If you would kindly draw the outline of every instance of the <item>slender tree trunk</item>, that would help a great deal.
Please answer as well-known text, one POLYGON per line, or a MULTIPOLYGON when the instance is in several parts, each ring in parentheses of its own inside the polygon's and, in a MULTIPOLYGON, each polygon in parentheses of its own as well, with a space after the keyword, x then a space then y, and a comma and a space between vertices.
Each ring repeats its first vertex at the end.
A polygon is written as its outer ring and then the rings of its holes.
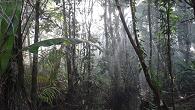
POLYGON ((149 31, 150 41, 149 46, 150 44, 150 49, 149 62, 149 70, 151 74, 152 71, 152 51, 153 53, 152 44, 152 40, 153 38, 152 33, 151 20, 151 0, 148 0, 148 15, 149 27, 149 31))
MULTIPOLYGON (((78 84, 78 76, 79 78, 78 74, 76 62, 76 45, 73 44, 72 47, 72 57, 73 55, 72 60, 72 64, 73 68, 72 66, 73 74, 72 72, 74 79, 74 87, 76 88, 78 84)), ((74 0, 73 7, 73 38, 76 38, 76 0, 74 0)))
MULTIPOLYGON (((24 105, 23 103, 27 103, 30 109, 32 109, 31 106, 31 104, 27 94, 27 92, 24 85, 24 71, 23 56, 22 51, 21 51, 23 47, 23 37, 21 31, 22 20, 20 17, 17 31, 17 37, 15 39, 15 44, 16 48, 15 46, 16 54, 15 52, 16 58, 16 59, 18 67, 18 90, 20 91, 19 93, 21 97, 22 97, 20 101, 21 104, 19 105, 22 110, 24 108, 21 108, 25 106, 24 105)), ((21 18, 21 13, 20 16, 21 18)))
MULTIPOLYGON (((153 81, 152 83, 152 81, 149 74, 147 65, 146 64, 144 60, 144 58, 140 47, 136 45, 128 28, 123 15, 121 9, 120 4, 119 6, 119 2, 118 0, 114 0, 116 1, 116 3, 119 13, 121 20, 126 32, 131 43, 138 57, 142 67, 146 80, 149 86, 153 92, 155 96, 157 105, 159 109, 161 109, 160 102, 161 102, 160 91, 155 85, 153 81)), ((139 44, 138 40, 137 43, 138 44, 139 44)), ((168 109, 167 106, 166 109, 168 109)))
MULTIPOLYGON (((33 54, 33 58, 32 73, 32 82, 31 93, 31 97, 33 108, 33 110, 37 110, 37 79, 38 67, 37 63, 38 65, 38 52, 33 54)), ((40 12, 39 14, 40 8, 40 0, 36 0, 35 9, 35 32, 34 43, 38 42, 39 34, 39 22, 40 12)))
MULTIPOLYGON (((16 37, 15 41, 16 45, 15 43, 16 49, 15 47, 16 53, 15 52, 16 56, 16 60, 18 68, 18 80, 17 78, 18 84, 17 84, 18 86, 18 95, 22 97, 23 95, 24 97, 23 91, 25 91, 24 84, 24 70, 23 59, 23 55, 21 49, 22 51, 22 41, 23 43, 22 39, 21 28, 21 22, 22 24, 21 18, 19 21, 17 33, 18 36, 16 37)), ((20 103, 24 103, 23 102, 22 98, 19 98, 22 100, 18 100, 22 102, 18 102, 20 103)), ((22 107, 22 104, 19 104, 19 106, 22 107)), ((19 108, 21 109, 23 108, 19 108)))
POLYGON ((194 10, 194 18, 195 16, 195 0, 190 0, 192 1, 192 5, 194 10))
MULTIPOLYGON (((29 58, 30 70, 32 67, 32 57, 30 52, 28 54, 29 58)), ((29 45, 30 47, 30 38, 29 34, 27 36, 28 47, 29 45)), ((26 30, 28 31, 30 30, 26 30)), ((30 33, 28 32, 26 32, 28 33, 30 33)))
POLYGON ((105 4, 103 5, 105 5, 105 9, 103 10, 105 10, 104 15, 104 26, 105 40, 106 44, 105 45, 106 52, 105 55, 107 61, 108 59, 108 30, 107 23, 108 25, 107 20, 107 7, 108 3, 107 5, 107 0, 105 0, 105 4))
MULTIPOLYGON (((119 74, 117 58, 117 52, 116 47, 117 49, 116 43, 116 39, 114 33, 113 20, 114 8, 112 6, 113 1, 109 0, 108 1, 108 17, 109 15, 108 22, 109 35, 110 33, 109 37, 110 37, 112 41, 111 45, 113 46, 111 48, 113 53, 110 55, 111 59, 111 66, 110 68, 109 66, 111 75, 112 91, 112 109, 115 110, 119 110, 123 109, 121 107, 121 103, 119 97, 119 74)), ((118 35, 117 37, 119 37, 118 35)))
MULTIPOLYGON (((91 77, 91 67, 92 69, 91 64, 91 48, 90 44, 87 44, 88 49, 87 50, 87 89, 86 87, 87 91, 86 104, 86 110, 91 110, 92 108, 92 103, 91 105, 92 101, 92 98, 91 94, 92 96, 91 91, 91 81, 90 83, 91 77)), ((88 31, 88 39, 90 42, 91 36, 91 24, 88 25, 90 25, 88 31)))
POLYGON ((130 0, 130 5, 132 17, 133 27, 133 31, 135 38, 135 45, 139 48, 141 48, 138 40, 138 36, 136 26, 136 22, 135 9, 136 11, 135 6, 135 0, 130 0))
MULTIPOLYGON (((71 46, 67 46, 67 52, 69 52, 67 60, 68 72, 68 89, 69 93, 68 91, 69 98, 68 99, 70 102, 71 105, 73 103, 72 100, 73 88, 74 90, 73 81, 73 73, 72 75, 73 72, 72 67, 72 63, 71 58, 72 60, 72 55, 71 46)), ((68 10, 69 14, 68 17, 69 15, 68 26, 68 35, 70 39, 72 34, 71 29, 71 9, 72 11, 71 1, 70 0, 68 1, 69 5, 69 9, 68 10)))
MULTIPOLYGON (((156 70, 157 76, 157 80, 159 80, 159 76, 160 66, 160 36, 158 35, 159 29, 159 19, 157 18, 155 18, 155 35, 157 35, 157 44, 156 42, 157 48, 157 65, 156 70)), ((159 6, 158 1, 155 1, 155 8, 156 12, 155 10, 155 16, 159 17, 159 13, 158 9, 159 11, 159 6)))
POLYGON ((167 53, 168 57, 167 55, 168 59, 167 57, 168 65, 167 64, 168 68, 168 71, 171 78, 171 84, 172 88, 171 86, 172 90, 172 104, 173 110, 175 110, 174 94, 174 77, 172 71, 172 66, 171 51, 171 37, 170 39, 171 35, 170 18, 170 10, 171 6, 170 8, 171 3, 170 5, 170 0, 169 0, 167 6, 168 4, 167 9, 167 38, 168 36, 167 41, 167 53))
MULTIPOLYGON (((71 66, 71 62, 69 53, 70 49, 69 48, 71 47, 68 46, 65 48, 67 53, 66 58, 67 73, 68 75, 68 91, 70 91, 71 86, 72 88, 72 84, 71 71, 72 71, 71 66)), ((67 1, 63 0, 63 11, 62 9, 63 13, 63 30, 62 31, 65 38, 68 38, 68 28, 66 16, 67 16, 66 13, 66 2, 67 1)), ((69 93, 68 92, 68 97, 67 101, 69 101, 70 96, 71 97, 69 93)), ((69 15, 70 17, 70 14, 69 15)))
MULTIPOLYGON (((66 12, 66 4, 65 0, 63 0, 63 11, 62 9, 63 13, 63 30, 62 31, 65 38, 68 38, 68 29, 66 15, 67 17, 66 12)), ((67 53, 66 57, 66 61, 67 67, 68 77, 70 75, 71 71, 71 66, 69 56, 67 53)), ((68 53, 68 46, 66 49, 68 53)), ((70 82, 69 81, 69 83, 70 83, 70 82)))

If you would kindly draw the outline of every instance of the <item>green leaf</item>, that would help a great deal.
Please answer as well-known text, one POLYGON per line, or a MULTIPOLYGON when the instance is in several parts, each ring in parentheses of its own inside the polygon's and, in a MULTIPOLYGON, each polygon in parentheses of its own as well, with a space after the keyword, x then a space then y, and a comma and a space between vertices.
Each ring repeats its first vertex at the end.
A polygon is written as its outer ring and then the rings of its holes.
POLYGON ((18 21, 20 17, 20 13, 22 8, 21 9, 22 0, 16 1, 11 1, 7 2, 7 0, 2 0, 2 2, 0 3, 1 4, 1 9, 4 13, 3 12, 0 18, 0 44, 2 47, 1 46, 0 57, 0 73, 5 73, 6 68, 7 69, 9 61, 12 56, 12 50, 14 42, 15 36, 17 29, 18 25, 18 21), (10 25, 11 25, 9 29, 8 31, 9 24, 10 25), (7 39, 3 38, 6 37, 7 39), (3 4, 2 6, 2 4, 1 3, 4 3, 3 4), (5 34, 6 32, 6 36, 5 34))
POLYGON ((192 65, 192 68, 195 69, 195 61, 191 61, 192 65))
POLYGON ((52 104, 53 100, 60 94, 60 91, 55 87, 45 87, 47 88, 43 88, 40 93, 39 95, 38 95, 40 100, 49 104, 52 104))
POLYGON ((14 40, 14 36, 13 35, 9 36, 6 37, 9 37, 5 45, 4 46, 2 51, 3 51, 0 55, 0 70, 3 74, 4 73, 6 69, 10 58, 11 58, 12 54, 12 49, 14 40))
POLYGON ((55 39, 50 39, 41 41, 33 44, 29 46, 26 48, 23 49, 25 50, 29 50, 29 52, 33 53, 37 53, 38 52, 38 48, 42 46, 46 47, 54 45, 58 45, 65 44, 65 45, 76 44, 82 43, 82 41, 77 39, 69 38, 53 38, 55 39))
POLYGON ((38 51, 39 47, 43 46, 44 47, 48 47, 54 45, 63 45, 61 44, 68 45, 73 44, 86 43, 95 47, 101 51, 104 51, 100 48, 102 47, 100 47, 94 43, 90 41, 80 39, 70 38, 54 38, 52 39, 44 40, 33 44, 23 49, 24 51, 29 50, 29 52, 34 53, 38 53, 38 51))

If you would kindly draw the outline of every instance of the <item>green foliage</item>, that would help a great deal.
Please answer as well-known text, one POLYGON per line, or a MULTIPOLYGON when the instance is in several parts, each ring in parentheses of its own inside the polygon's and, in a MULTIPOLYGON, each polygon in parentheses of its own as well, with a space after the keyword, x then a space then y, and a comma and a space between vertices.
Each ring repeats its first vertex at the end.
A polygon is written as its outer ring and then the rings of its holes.
POLYGON ((54 48, 50 51, 48 51, 50 52, 43 55, 42 56, 39 63, 41 65, 43 69, 41 70, 44 72, 48 75, 49 75, 48 81, 49 81, 52 86, 53 84, 57 79, 57 76, 59 72, 58 68, 59 69, 58 65, 59 66, 60 66, 61 58, 65 56, 66 54, 61 50, 63 50, 62 46, 58 51, 56 48, 54 48))
POLYGON ((14 39, 14 37, 12 36, 10 36, 7 41, 5 45, 3 46, 6 46, 2 49, 5 49, 1 51, 3 51, 0 55, 0 63, 1 61, 0 67, 0 71, 3 73, 6 69, 9 62, 10 57, 11 59, 12 54, 12 50, 14 39))
POLYGON ((195 69, 195 61, 191 61, 191 65, 192 63, 191 68, 195 69))
POLYGON ((49 79, 48 75, 40 74, 37 76, 37 80, 40 85, 42 84, 45 85, 50 84, 48 83, 49 79))
POLYGON ((144 107, 144 110, 157 110, 157 106, 153 103, 155 102, 148 102, 149 106, 148 104, 148 108, 146 107, 144 107))
POLYGON ((32 53, 36 53, 38 52, 38 48, 42 46, 46 47, 54 45, 63 45, 61 44, 68 45, 73 44, 86 43, 91 45, 97 48, 101 51, 103 50, 97 45, 92 42, 85 40, 78 39, 72 38, 54 38, 52 39, 44 40, 33 44, 23 49, 26 50, 30 50, 28 51, 32 53))
POLYGON ((95 81, 97 85, 102 87, 105 86, 105 87, 110 85, 110 79, 108 75, 106 74, 97 74, 95 77, 95 81))
POLYGON ((2 0, 0 3, 1 8, 0 21, 0 54, 0 74, 4 73, 7 68, 7 66, 11 57, 12 57, 12 49, 14 42, 15 36, 17 31, 18 21, 20 17, 21 7, 21 1, 10 1, 2 0))
POLYGON ((53 1, 50 1, 46 6, 44 9, 45 12, 42 14, 44 14, 43 16, 45 17, 41 18, 42 23, 40 25, 40 30, 44 30, 45 32, 49 32, 53 31, 53 29, 57 28, 61 30, 60 24, 59 24, 63 19, 63 14, 59 8, 60 7, 55 7, 51 5, 53 1))
POLYGON ((68 45, 73 44, 77 44, 81 43, 81 40, 70 38, 53 38, 55 39, 50 39, 41 41, 33 44, 24 49, 25 50, 29 50, 29 52, 33 53, 37 53, 38 52, 38 48, 42 46, 46 47, 54 45, 59 45, 63 44, 68 45))
POLYGON ((56 87, 45 87, 47 88, 43 88, 39 94, 40 95, 38 95, 40 100, 49 104, 52 104, 53 100, 58 96, 60 92, 59 91, 56 87))
POLYGON ((160 74, 162 75, 164 73, 159 73, 157 74, 157 73, 152 70, 152 72, 150 74, 152 80, 156 86, 156 87, 161 88, 162 88, 162 82, 163 81, 159 80, 160 75, 157 75, 160 74))
POLYGON ((178 68, 177 78, 176 81, 179 86, 179 89, 184 92, 193 91, 195 90, 194 86, 195 88, 195 62, 193 61, 188 65, 187 65, 184 63, 179 63, 177 64, 178 68))
POLYGON ((174 33, 176 32, 176 25, 179 20, 179 16, 177 16, 175 12, 174 12, 172 8, 170 12, 170 16, 171 28, 171 32, 174 33))

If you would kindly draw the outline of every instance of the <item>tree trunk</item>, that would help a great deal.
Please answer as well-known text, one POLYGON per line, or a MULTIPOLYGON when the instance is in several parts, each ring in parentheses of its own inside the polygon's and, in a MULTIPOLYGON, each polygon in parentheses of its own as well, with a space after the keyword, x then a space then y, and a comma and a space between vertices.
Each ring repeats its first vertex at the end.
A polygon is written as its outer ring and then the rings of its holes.
POLYGON ((190 0, 192 1, 192 5, 194 10, 194 18, 195 16, 195 0, 190 0))
POLYGON ((152 46, 152 40, 153 38, 152 33, 151 20, 151 0, 148 0, 148 15, 149 29, 150 43, 149 42, 150 47, 150 51, 149 60, 149 70, 151 74, 152 71, 152 51, 153 53, 152 46))
POLYGON ((106 58, 104 59, 108 60, 108 29, 107 24, 108 26, 107 19, 107 4, 108 6, 107 2, 109 1, 105 0, 105 4, 103 5, 105 5, 105 9, 103 10, 105 10, 104 15, 104 26, 105 40, 106 44, 105 45, 105 53, 106 51, 105 56, 106 58))
POLYGON ((136 22, 135 9, 136 11, 135 6, 135 0, 130 0, 130 5, 132 17, 133 27, 133 31, 135 38, 135 46, 136 46, 141 49, 138 39, 138 36, 136 26, 136 22))
POLYGON ((170 0, 169 0, 167 6, 167 57, 168 65, 167 63, 168 69, 168 71, 171 78, 171 84, 172 88, 171 86, 172 90, 172 104, 173 110, 175 110, 174 97, 174 77, 172 71, 172 66, 171 51, 171 37, 170 39, 171 35, 170 18, 170 7, 171 9, 170 4, 170 0))
MULTIPOLYGON (((161 109, 160 102, 161 102, 160 91, 155 85, 153 81, 152 83, 152 81, 149 74, 147 65, 146 64, 144 60, 144 58, 140 47, 136 45, 128 28, 123 15, 121 9, 120 4, 119 6, 119 2, 118 0, 114 0, 116 1, 116 3, 119 13, 121 20, 126 32, 131 43, 138 57, 142 67, 146 80, 149 86, 153 92, 155 96, 156 102, 159 109, 161 109)), ((139 44, 138 40, 137 42, 136 40, 137 44, 139 44)))
MULTIPOLYGON (((38 67, 37 63, 38 65, 38 52, 33 54, 33 58, 32 73, 32 80, 31 93, 31 97, 33 110, 37 110, 37 97, 38 99, 37 94, 37 79, 38 67)), ((34 43, 38 42, 39 34, 39 22, 40 12, 39 14, 40 8, 40 0, 36 0, 35 9, 35 30, 34 43)))

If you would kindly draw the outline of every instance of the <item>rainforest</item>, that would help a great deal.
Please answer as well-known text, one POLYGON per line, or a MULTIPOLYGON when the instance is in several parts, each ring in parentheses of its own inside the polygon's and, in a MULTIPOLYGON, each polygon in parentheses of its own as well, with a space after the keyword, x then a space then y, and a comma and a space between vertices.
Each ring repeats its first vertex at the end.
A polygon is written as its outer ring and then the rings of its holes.
POLYGON ((195 0, 0 0, 0 110, 195 110, 195 0))

